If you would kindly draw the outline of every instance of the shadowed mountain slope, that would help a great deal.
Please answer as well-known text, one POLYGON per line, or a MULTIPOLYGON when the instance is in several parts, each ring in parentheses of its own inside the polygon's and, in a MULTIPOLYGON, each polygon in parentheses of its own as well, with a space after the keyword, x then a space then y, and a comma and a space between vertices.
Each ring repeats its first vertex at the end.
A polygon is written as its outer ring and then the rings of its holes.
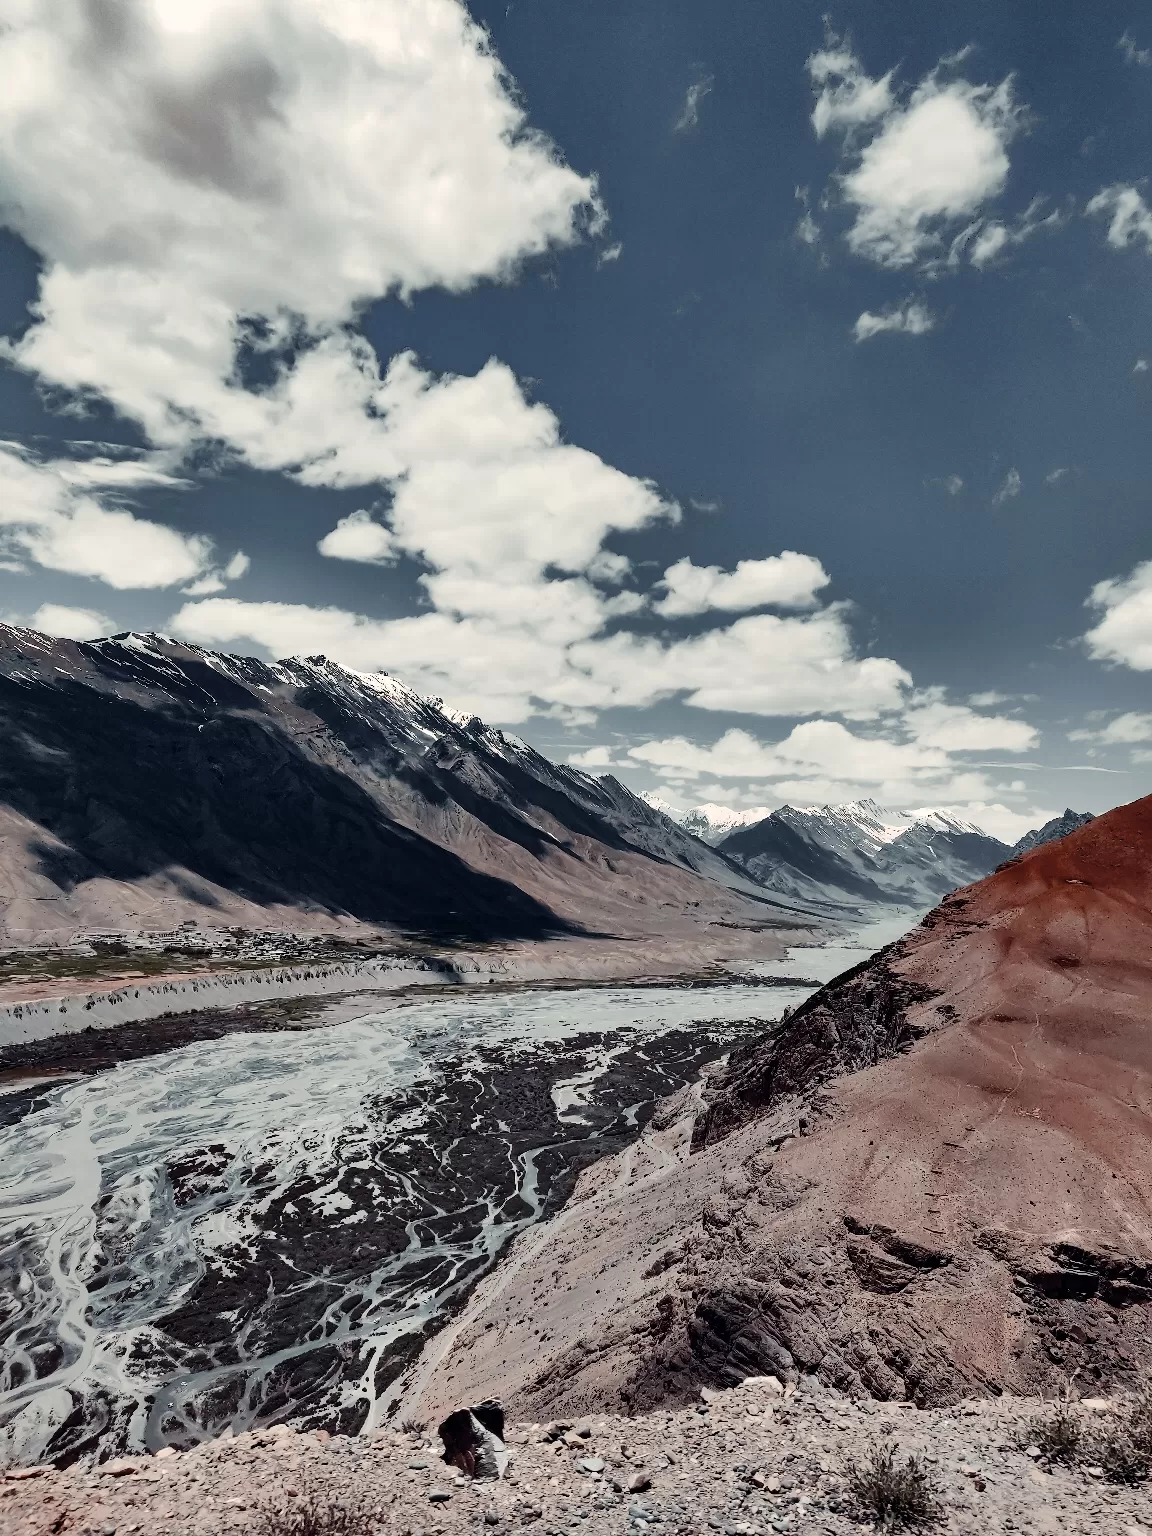
POLYGON ((0 625, 0 888, 5 936, 25 940, 90 929, 170 928, 177 922, 302 927, 340 920, 433 933, 531 937, 549 932, 657 932, 665 919, 795 927, 789 904, 770 899, 745 872, 671 823, 613 779, 598 780, 559 765, 477 720, 458 719, 383 674, 354 674, 321 657, 273 663, 213 653, 154 636, 124 635, 86 645, 0 625))

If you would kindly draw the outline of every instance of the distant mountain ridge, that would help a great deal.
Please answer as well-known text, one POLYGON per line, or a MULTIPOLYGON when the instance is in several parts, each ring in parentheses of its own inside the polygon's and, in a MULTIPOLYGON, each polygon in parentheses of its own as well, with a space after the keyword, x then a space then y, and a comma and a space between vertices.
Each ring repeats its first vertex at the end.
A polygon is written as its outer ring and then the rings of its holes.
POLYGON ((613 777, 599 779, 557 764, 478 719, 454 715, 383 674, 358 674, 319 656, 274 662, 216 653, 155 635, 124 634, 86 644, 0 624, 0 937, 27 942, 89 930, 168 929, 185 920, 209 926, 304 927, 344 920, 428 933, 534 937, 548 933, 661 933, 668 923, 791 926, 790 904, 759 888, 753 876, 655 811, 613 777))
POLYGON ((737 861, 765 887, 801 899, 813 900, 818 889, 825 900, 920 906, 931 905, 949 891, 983 877, 1012 854, 1010 848, 978 827, 937 809, 913 813, 887 811, 871 799, 804 810, 785 806, 752 825, 729 833, 717 845, 718 851, 737 861))
POLYGON ((1069 808, 1059 817, 1053 818, 1038 829, 1031 830, 1016 843, 1013 849, 1014 855, 1021 855, 1044 844, 1064 837, 1093 821, 1095 817, 1091 812, 1077 813, 1069 808))

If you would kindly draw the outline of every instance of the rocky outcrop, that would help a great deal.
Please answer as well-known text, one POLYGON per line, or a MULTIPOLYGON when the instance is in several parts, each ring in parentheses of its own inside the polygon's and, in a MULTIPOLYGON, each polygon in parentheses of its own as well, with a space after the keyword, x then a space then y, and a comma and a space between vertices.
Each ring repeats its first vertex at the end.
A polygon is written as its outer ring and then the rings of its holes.
POLYGON ((684 1117, 676 1157, 648 1167, 595 1169, 580 1210, 461 1337, 462 1350, 444 1363, 467 1392, 500 1378, 517 1412, 642 1410, 765 1371, 811 1375, 851 1393, 940 1405, 974 1393, 1057 1391, 1069 1374, 1093 1392, 1121 1386, 1152 1365, 1152 801, 1152 797, 1104 815, 1061 840, 1047 843, 949 899, 898 945, 825 987, 776 1030, 736 1052, 684 1117))
POLYGON ((1061 816, 1051 819, 1038 829, 1034 829, 1025 834, 1015 845, 1013 849, 1014 855, 1022 855, 1048 842, 1060 839, 1085 826, 1095 819, 1092 813, 1078 813, 1068 808, 1061 816))

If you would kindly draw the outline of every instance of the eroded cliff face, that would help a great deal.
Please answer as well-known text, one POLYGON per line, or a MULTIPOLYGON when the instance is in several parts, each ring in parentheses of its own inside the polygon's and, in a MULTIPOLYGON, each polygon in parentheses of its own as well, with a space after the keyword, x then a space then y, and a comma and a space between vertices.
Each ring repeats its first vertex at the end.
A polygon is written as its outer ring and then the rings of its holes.
POLYGON ((568 1217, 468 1326, 429 1383, 432 1396, 502 1390, 518 1415, 610 1408, 638 1411, 763 1371, 802 1371, 854 1392, 940 1404, 977 1392, 1054 1390, 1074 1370, 1082 1384, 1110 1388, 1152 1362, 1152 798, 1102 816, 1063 841, 1047 844, 949 899, 902 942, 822 990, 773 1033, 743 1048, 662 1133, 648 1160, 593 1169, 568 1217))

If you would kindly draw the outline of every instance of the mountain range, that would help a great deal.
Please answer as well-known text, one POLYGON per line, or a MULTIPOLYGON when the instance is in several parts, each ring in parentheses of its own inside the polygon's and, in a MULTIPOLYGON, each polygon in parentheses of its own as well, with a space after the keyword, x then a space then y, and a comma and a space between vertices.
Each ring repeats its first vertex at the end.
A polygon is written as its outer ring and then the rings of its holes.
POLYGON ((314 928, 349 922, 443 935, 538 937, 545 934, 661 932, 678 923, 795 927, 795 904, 765 891, 748 872, 654 810, 620 783, 552 763, 521 741, 422 698, 388 675, 354 673, 320 656, 270 663, 212 652, 154 635, 124 634, 87 644, 0 625, 0 879, 4 895, 0 936, 36 942, 83 930, 160 930, 179 925, 314 928))
MULTIPOLYGON (((723 836, 644 798, 610 775, 598 777, 552 762, 518 739, 421 697, 388 675, 355 673, 321 656, 267 662, 210 651, 155 635, 124 634, 86 644, 0 624, 0 939, 39 943, 86 931, 159 931, 185 924, 314 930, 350 923, 444 936, 622 935, 806 926, 853 917, 862 905, 899 903, 926 908, 948 890, 983 876, 1013 852, 978 829, 937 811, 913 816, 883 811, 871 801, 807 810, 739 813, 723 836)), ((1060 835, 1056 822, 1030 836, 1060 835)))
POLYGON ((1069 811, 1027 834, 1013 847, 989 835, 983 828, 940 808, 907 812, 883 808, 870 799, 816 808, 781 807, 774 812, 762 807, 740 812, 710 803, 682 812, 653 796, 646 796, 647 802, 746 869, 761 885, 799 900, 850 903, 896 903, 913 906, 928 906, 952 889, 984 877, 1004 861, 1071 832, 1093 820, 1092 814, 1069 811))

